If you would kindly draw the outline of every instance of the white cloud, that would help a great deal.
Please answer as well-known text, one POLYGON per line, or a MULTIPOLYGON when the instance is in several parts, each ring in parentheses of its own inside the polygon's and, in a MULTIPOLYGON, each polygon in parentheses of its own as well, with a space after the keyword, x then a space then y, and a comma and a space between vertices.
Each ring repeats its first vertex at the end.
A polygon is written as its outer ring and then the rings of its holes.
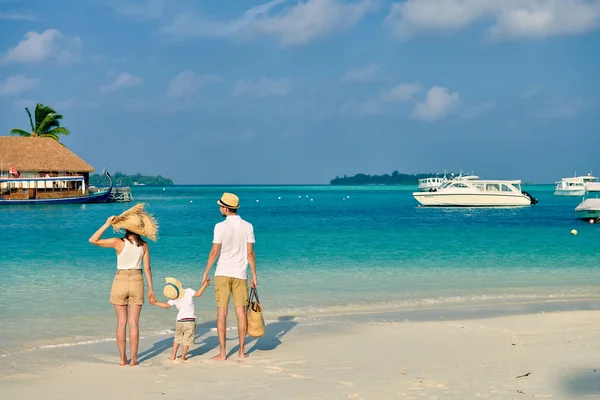
POLYGON ((7 78, 5 82, 0 85, 0 95, 17 95, 29 91, 36 89, 40 81, 39 79, 32 78, 28 78, 24 75, 15 75, 7 78))
POLYGON ((287 79, 275 80, 263 77, 255 82, 244 80, 239 80, 234 86, 233 91, 233 95, 237 97, 246 94, 252 95, 256 97, 262 97, 285 96, 291 89, 291 82, 287 79))
POLYGON ((405 102, 413 100, 415 96, 422 90, 421 86, 415 82, 416 83, 404 84, 400 84, 384 92, 379 95, 379 100, 382 102, 405 102))
POLYGON ((580 34, 600 27, 600 3, 594 0, 408 0, 401 3, 394 3, 385 23, 395 36, 406 37, 423 32, 448 32, 460 30, 476 23, 492 23, 488 30, 488 35, 494 39, 509 38, 540 38, 558 35, 580 34))
POLYGON ((187 14, 180 14, 168 25, 162 28, 161 32, 177 38, 229 38, 241 40, 264 36, 274 38, 283 46, 293 46, 302 45, 338 31, 346 30, 353 26, 369 12, 375 8, 376 0, 358 0, 350 2, 339 0, 312 0, 300 1, 292 7, 279 8, 287 0, 273 0, 267 3, 250 8, 239 17, 231 20, 219 21, 187 14))
POLYGON ((167 97, 172 98, 191 98, 197 95, 201 87, 207 84, 218 82, 220 81, 220 76, 207 74, 198 76, 192 71, 183 71, 172 79, 167 90, 167 97))
POLYGON ((460 103, 460 98, 458 93, 451 93, 445 88, 438 86, 433 86, 428 92, 425 101, 415 105, 412 116, 416 119, 427 121, 432 121, 440 119, 447 115, 448 113, 460 103))
POLYGON ((145 20, 153 19, 161 17, 165 9, 166 0, 116 0, 110 3, 110 7, 117 13, 129 17, 145 20))
POLYGON ((37 21, 38 19, 33 15, 25 13, 14 11, 1 11, 0 14, 0 20, 10 20, 31 21, 37 21))
POLYGON ((108 84, 104 85, 99 88, 99 92, 102 94, 108 94, 116 91, 123 88, 138 86, 143 83, 143 78, 131 74, 124 72, 119 74, 114 81, 108 84))
POLYGON ((399 84, 387 90, 380 92, 378 96, 372 99, 365 101, 358 101, 354 99, 343 104, 340 108, 339 113, 349 115, 355 114, 358 115, 366 115, 381 114, 384 109, 384 105, 390 103, 400 103, 416 101, 415 96, 421 92, 422 88, 420 84, 416 82, 414 83, 405 83, 399 84))
POLYGON ((464 119, 475 119, 494 110, 497 107, 493 101, 487 101, 476 105, 464 112, 461 116, 464 119))
POLYGON ((53 60, 63 64, 67 64, 79 60, 81 53, 81 39, 77 37, 67 37, 55 29, 49 29, 41 33, 31 31, 25 34, 25 39, 20 42, 14 47, 8 50, 4 55, 2 59, 4 63, 18 62, 25 63, 35 63, 49 60, 53 60))
POLYGON ((380 67, 375 64, 370 64, 369 66, 362 68, 356 68, 350 69, 344 73, 341 78, 341 82, 370 82, 374 81, 378 79, 378 72, 380 71, 380 67))

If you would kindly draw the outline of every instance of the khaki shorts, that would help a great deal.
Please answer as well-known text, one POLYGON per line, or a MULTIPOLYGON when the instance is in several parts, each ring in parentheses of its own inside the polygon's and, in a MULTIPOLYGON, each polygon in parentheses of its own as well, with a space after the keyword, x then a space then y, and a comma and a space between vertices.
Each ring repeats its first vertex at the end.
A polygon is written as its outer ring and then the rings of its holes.
POLYGON ((192 346, 194 343, 196 323, 191 321, 189 322, 176 322, 176 329, 174 341, 175 344, 180 344, 184 346, 192 346))
POLYGON ((215 296, 218 308, 219 307, 227 308, 229 304, 229 300, 231 295, 233 296, 234 304, 236 307, 248 305, 248 284, 247 280, 223 276, 215 276, 214 278, 215 296))
POLYGON ((141 269, 134 269, 132 270, 118 270, 113 282, 110 297, 110 303, 117 305, 140 305, 144 304, 144 283, 141 269))

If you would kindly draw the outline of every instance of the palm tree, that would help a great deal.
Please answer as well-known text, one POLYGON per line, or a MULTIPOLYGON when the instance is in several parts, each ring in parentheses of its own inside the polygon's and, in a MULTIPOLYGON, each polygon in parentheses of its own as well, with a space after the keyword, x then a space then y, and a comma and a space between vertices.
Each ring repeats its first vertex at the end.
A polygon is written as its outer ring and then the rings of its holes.
POLYGON ((14 135, 28 137, 49 137, 59 142, 59 135, 69 135, 70 133, 68 129, 60 126, 60 119, 63 119, 63 115, 57 114, 55 110, 38 102, 35 109, 35 125, 28 107, 25 108, 29 118, 31 129, 31 133, 25 130, 17 128, 11 130, 9 134, 14 135))

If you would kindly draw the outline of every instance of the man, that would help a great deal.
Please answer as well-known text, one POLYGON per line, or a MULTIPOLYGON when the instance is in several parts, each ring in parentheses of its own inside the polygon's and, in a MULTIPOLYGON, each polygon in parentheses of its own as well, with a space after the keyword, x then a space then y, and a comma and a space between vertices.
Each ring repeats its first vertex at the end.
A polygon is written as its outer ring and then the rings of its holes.
POLYGON ((250 287, 257 287, 256 261, 254 250, 255 237, 252 225, 236 214, 239 207, 239 198, 231 193, 224 193, 217 202, 220 207, 220 211, 225 220, 215 225, 213 243, 206 266, 203 278, 203 283, 209 279, 208 275, 215 261, 219 258, 215 272, 214 283, 215 296, 217 304, 217 327, 220 349, 220 353, 212 359, 224 361, 227 357, 226 348, 226 322, 230 297, 233 298, 238 324, 239 344, 239 357, 244 358, 248 356, 244 349, 247 329, 246 308, 248 304, 248 285, 247 268, 249 264, 253 276, 250 287))

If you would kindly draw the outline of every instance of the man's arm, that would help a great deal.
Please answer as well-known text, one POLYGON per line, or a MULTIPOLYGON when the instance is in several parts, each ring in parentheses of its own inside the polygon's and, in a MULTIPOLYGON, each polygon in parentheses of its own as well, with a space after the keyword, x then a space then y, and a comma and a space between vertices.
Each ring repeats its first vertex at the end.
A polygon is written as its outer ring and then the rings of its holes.
POLYGON ((251 282, 251 286, 252 288, 256 288, 258 284, 257 281, 256 263, 256 259, 254 251, 254 243, 247 243, 247 253, 248 261, 253 277, 251 282))
POLYGON ((204 274, 203 277, 202 284, 203 288, 208 280, 209 283, 209 279, 208 276, 211 269, 220 253, 221 249, 221 243, 213 243, 208 258, 204 274))

